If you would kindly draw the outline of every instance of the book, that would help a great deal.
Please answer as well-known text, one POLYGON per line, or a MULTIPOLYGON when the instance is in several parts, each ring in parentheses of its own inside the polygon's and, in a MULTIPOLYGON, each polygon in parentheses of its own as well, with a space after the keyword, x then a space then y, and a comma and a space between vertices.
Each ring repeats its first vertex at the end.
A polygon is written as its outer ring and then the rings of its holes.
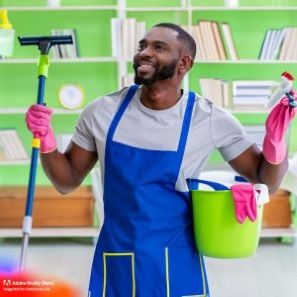
POLYGON ((283 43, 284 38, 286 30, 286 28, 283 28, 279 30, 279 33, 277 39, 276 39, 274 48, 272 49, 271 58, 273 60, 277 59, 278 56, 282 45, 283 43))
POLYGON ((232 34, 231 29, 229 23, 227 23, 223 22, 222 24, 221 22, 221 30, 224 41, 225 47, 227 50, 229 59, 233 60, 237 60, 238 58, 237 50, 236 49, 232 34))
POLYGON ((216 46, 219 60, 226 60, 226 55, 225 50, 220 33, 219 29, 219 25, 218 22, 211 22, 211 24, 215 41, 216 46))
POLYGON ((52 28, 51 33, 52 36, 57 35, 55 36, 71 35, 72 37, 73 43, 71 44, 61 44, 53 46, 52 52, 53 58, 59 59, 60 58, 75 58, 79 56, 78 53, 78 45, 77 34, 75 29, 53 29, 52 28))
POLYGON ((293 41, 294 28, 293 27, 289 27, 285 29, 287 30, 286 31, 284 37, 282 46, 280 50, 279 59, 280 60, 289 60, 290 53, 288 52, 291 51, 291 44, 293 41))
POLYGON ((227 83, 219 79, 209 78, 202 78, 198 80, 200 81, 199 82, 202 96, 213 102, 216 105, 220 107, 227 107, 226 104, 228 104, 228 98, 224 98, 224 95, 228 97, 228 93, 223 85, 223 84, 227 83))
POLYGON ((259 57, 260 60, 265 60, 267 56, 269 44, 270 44, 272 34, 272 30, 270 29, 269 28, 266 32, 261 49, 261 51, 259 57))
POLYGON ((0 131, 0 149, 1 153, 0 153, 2 160, 25 160, 29 159, 29 157, 17 133, 15 129, 3 129, 1 130, 0 131))
POLYGON ((111 25, 112 51, 112 57, 120 59, 121 57, 121 51, 122 53, 121 46, 122 42, 121 37, 122 37, 121 30, 121 20, 117 18, 112 18, 111 21, 111 25))
POLYGON ((197 52, 198 56, 197 59, 201 59, 199 60, 203 61, 207 60, 207 56, 206 49, 203 42, 201 27, 198 23, 196 26, 195 24, 195 31, 197 39, 197 52))
POLYGON ((266 102, 269 97, 270 96, 261 96, 257 95, 253 96, 247 96, 241 95, 243 96, 238 95, 234 95, 236 96, 233 96, 233 104, 236 105, 265 105, 266 102))
POLYGON ((111 30, 112 52, 112 56, 119 59, 132 60, 138 47, 139 41, 144 37, 145 33, 145 22, 136 22, 136 19, 132 18, 123 19, 115 18, 111 18, 111 30))

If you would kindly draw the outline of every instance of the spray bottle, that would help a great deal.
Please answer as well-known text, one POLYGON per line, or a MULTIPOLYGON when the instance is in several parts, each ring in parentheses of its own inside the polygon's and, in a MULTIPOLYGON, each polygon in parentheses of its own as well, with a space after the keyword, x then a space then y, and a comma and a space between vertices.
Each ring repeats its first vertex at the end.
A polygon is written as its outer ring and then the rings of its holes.
POLYGON ((12 56, 13 51, 14 39, 15 30, 13 30, 12 26, 9 22, 6 9, 0 9, 0 57, 8 57, 12 56))
POLYGON ((283 72, 281 76, 281 81, 278 87, 277 88, 268 99, 266 106, 269 108, 273 107, 282 97, 286 96, 288 97, 290 106, 295 107, 297 106, 297 104, 293 95, 293 82, 294 78, 291 74, 287 72, 283 72))

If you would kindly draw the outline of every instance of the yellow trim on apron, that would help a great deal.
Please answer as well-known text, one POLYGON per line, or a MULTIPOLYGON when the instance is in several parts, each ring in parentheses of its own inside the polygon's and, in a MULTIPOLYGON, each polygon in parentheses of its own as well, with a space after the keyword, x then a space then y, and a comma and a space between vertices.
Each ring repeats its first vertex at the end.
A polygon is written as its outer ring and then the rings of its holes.
MULTIPOLYGON (((165 250, 165 260, 166 278, 166 293, 167 291, 166 297, 170 297, 170 286, 169 267, 169 260, 168 251, 168 247, 166 247, 165 250)), ((203 294, 201 295, 182 296, 180 297, 207 297, 206 292, 206 287, 205 276, 203 267, 202 262, 202 258, 200 254, 199 255, 200 269, 201 271, 203 287, 203 294)))
POLYGON ((102 297, 105 297, 106 295, 106 257, 109 256, 131 256, 131 260, 132 276, 132 297, 135 297, 136 291, 135 271, 135 258, 134 253, 130 252, 125 252, 127 253, 103 253, 103 288, 102 297))
POLYGON ((168 254, 168 249, 166 246, 165 251, 165 258, 166 264, 165 262, 166 268, 166 287, 167 295, 165 296, 170 297, 170 291, 169 276, 169 269, 168 254))

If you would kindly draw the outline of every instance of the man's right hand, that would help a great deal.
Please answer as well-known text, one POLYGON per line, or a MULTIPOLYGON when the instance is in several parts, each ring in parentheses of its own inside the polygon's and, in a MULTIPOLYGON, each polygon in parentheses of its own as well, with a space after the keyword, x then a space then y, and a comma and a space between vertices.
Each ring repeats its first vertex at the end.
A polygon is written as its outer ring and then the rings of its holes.
POLYGON ((40 146, 40 153, 49 153, 53 151, 57 148, 57 145, 51 125, 51 118, 53 111, 49 108, 45 106, 38 104, 30 106, 26 114, 26 121, 27 127, 32 133, 35 138, 40 138, 41 143, 40 146))

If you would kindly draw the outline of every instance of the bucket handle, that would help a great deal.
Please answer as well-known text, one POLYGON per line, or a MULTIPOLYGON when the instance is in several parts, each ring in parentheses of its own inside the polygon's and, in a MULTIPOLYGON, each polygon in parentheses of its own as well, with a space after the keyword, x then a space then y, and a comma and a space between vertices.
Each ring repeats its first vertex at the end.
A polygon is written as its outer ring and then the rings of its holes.
MULTIPOLYGON (((190 191, 193 190, 199 190, 199 184, 205 184, 211 187, 216 191, 230 190, 228 187, 220 183, 201 179, 189 178, 187 181, 188 187, 190 191)), ((267 185, 263 184, 254 184, 253 187, 257 195, 256 196, 257 205, 263 205, 269 202, 269 194, 267 185)))
POLYGON ((197 190, 199 189, 199 185, 200 183, 205 184, 213 188, 214 190, 219 191, 225 190, 229 190, 230 189, 226 186, 220 183, 215 182, 206 180, 192 178, 188 178, 190 179, 187 179, 188 188, 191 190, 197 190))

